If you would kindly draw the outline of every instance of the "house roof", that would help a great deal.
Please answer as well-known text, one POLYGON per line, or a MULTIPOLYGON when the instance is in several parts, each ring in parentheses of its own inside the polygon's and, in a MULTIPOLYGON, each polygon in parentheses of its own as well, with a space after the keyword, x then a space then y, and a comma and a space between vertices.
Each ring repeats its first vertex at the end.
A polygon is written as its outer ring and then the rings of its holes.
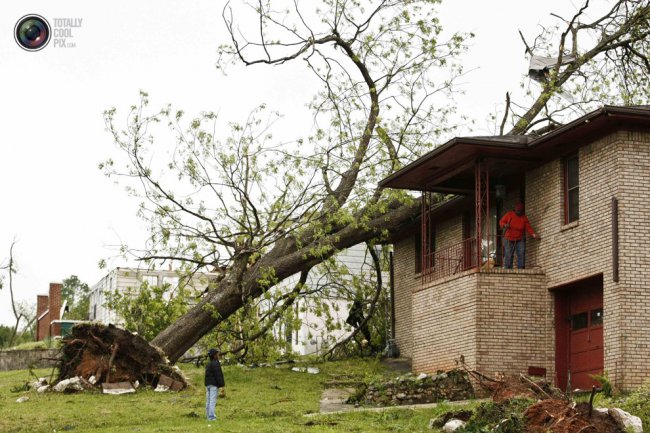
POLYGON ((49 308, 48 310, 45 310, 37 319, 37 321, 39 321, 43 319, 49 312, 49 308))
POLYGON ((480 157, 488 167, 491 174, 505 177, 520 174, 553 159, 575 153, 579 147, 619 129, 641 130, 650 128, 650 106, 633 106, 629 107, 605 106, 538 138, 523 136, 457 137, 445 143, 381 181, 380 186, 400 189, 423 190, 457 194, 473 193, 475 163, 480 157))

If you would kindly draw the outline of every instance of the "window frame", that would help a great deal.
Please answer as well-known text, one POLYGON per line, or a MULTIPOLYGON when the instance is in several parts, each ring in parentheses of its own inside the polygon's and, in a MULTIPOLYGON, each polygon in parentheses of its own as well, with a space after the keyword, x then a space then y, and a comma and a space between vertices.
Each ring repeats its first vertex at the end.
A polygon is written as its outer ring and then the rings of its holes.
POLYGON ((576 221, 579 221, 580 217, 579 201, 580 193, 580 167, 578 153, 565 157, 563 167, 563 186, 564 208, 564 224, 569 224, 576 221), (576 168, 576 181, 575 185, 569 186, 569 171, 571 162, 575 160, 576 168), (574 210, 571 204, 570 196, 573 194, 577 195, 577 199, 574 210), (575 211, 575 215, 572 215, 573 211, 575 211))

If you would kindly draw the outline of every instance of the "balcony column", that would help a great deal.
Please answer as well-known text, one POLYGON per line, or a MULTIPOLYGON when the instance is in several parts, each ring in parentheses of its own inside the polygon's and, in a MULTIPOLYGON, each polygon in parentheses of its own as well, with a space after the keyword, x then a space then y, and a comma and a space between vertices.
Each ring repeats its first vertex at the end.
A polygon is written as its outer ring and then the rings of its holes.
POLYGON ((423 275, 427 272, 427 263, 428 245, 427 240, 428 224, 430 200, 430 193, 426 191, 422 191, 421 212, 420 244, 420 269, 423 275))
POLYGON ((489 243, 490 235, 489 231, 490 223, 488 216, 490 207, 489 200, 489 174, 487 165, 483 159, 479 157, 475 164, 475 196, 476 236, 476 266, 480 268, 482 261, 482 240, 486 238, 489 251, 489 243))

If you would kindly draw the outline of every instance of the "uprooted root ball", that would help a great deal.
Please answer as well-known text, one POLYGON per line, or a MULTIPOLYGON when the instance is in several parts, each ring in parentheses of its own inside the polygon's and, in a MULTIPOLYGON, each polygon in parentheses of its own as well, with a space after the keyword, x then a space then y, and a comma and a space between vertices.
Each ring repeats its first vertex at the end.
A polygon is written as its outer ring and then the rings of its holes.
POLYGON ((71 334, 63 339, 62 353, 58 367, 58 381, 77 376, 89 380, 94 376, 94 384, 122 382, 138 382, 153 385, 162 373, 186 385, 187 381, 180 372, 169 365, 163 352, 159 349, 151 345, 141 337, 123 329, 110 325, 106 326, 96 323, 82 323, 74 326, 71 330, 71 334))

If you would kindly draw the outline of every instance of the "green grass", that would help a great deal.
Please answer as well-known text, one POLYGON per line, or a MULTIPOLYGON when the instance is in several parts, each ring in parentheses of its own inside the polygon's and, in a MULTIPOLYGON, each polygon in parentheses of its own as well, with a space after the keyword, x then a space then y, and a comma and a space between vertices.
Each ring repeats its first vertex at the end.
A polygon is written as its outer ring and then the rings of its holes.
POLYGON ((0 349, 4 351, 17 350, 24 350, 41 349, 45 349, 58 346, 52 346, 59 343, 52 343, 45 341, 31 342, 26 342, 10 348, 0 349))
MULTIPOLYGON (((223 367, 226 380, 226 397, 218 399, 217 410, 218 422, 208 422, 204 419, 205 395, 203 384, 203 368, 183 367, 193 386, 182 392, 157 393, 148 389, 132 394, 114 396, 91 392, 68 394, 25 392, 12 392, 11 388, 21 385, 30 379, 28 371, 0 372, 0 433, 25 432, 35 433, 44 432, 200 432, 209 431, 230 432, 432 432, 428 428, 429 420, 449 409, 444 407, 414 410, 402 409, 391 409, 381 412, 360 412, 328 415, 304 416, 319 411, 319 401, 325 382, 339 377, 365 379, 386 374, 381 365, 375 361, 357 361, 351 361, 317 364, 321 371, 318 375, 290 371, 290 367, 246 369, 234 366, 223 367), (27 402, 17 404, 15 399, 24 395, 30 397, 27 402)), ((52 370, 37 370, 36 375, 49 377, 52 370)))

